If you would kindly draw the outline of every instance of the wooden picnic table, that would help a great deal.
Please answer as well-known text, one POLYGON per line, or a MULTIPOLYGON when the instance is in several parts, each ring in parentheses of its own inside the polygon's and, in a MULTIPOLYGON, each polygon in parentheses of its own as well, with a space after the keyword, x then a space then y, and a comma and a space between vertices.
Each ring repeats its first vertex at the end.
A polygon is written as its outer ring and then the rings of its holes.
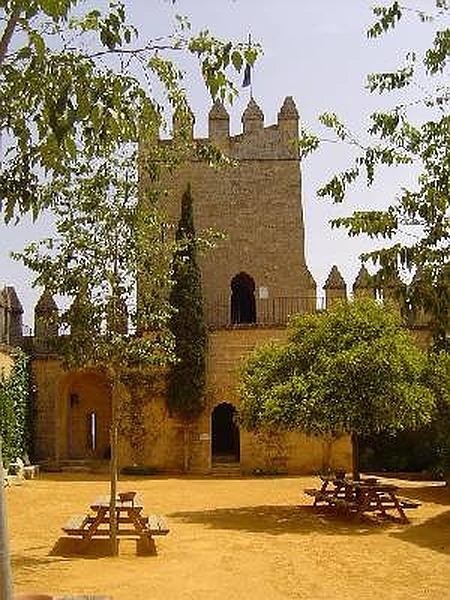
MULTIPOLYGON (((163 517, 159 515, 144 515, 142 499, 133 492, 118 494, 116 501, 117 529, 117 537, 134 537, 151 541, 154 535, 167 535, 169 529, 163 517)), ((90 505, 90 511, 84 514, 72 516, 62 529, 70 536, 81 537, 86 543, 95 538, 110 537, 110 496, 104 495, 95 499, 90 505)))
POLYGON ((304 493, 315 498, 312 506, 330 506, 337 510, 342 510, 360 517, 366 513, 374 513, 383 518, 396 518, 403 523, 410 523, 404 511, 405 508, 416 508, 420 504, 400 498, 396 494, 398 487, 392 484, 382 483, 375 478, 368 478, 355 481, 345 478, 323 477, 321 489, 306 489, 304 493))

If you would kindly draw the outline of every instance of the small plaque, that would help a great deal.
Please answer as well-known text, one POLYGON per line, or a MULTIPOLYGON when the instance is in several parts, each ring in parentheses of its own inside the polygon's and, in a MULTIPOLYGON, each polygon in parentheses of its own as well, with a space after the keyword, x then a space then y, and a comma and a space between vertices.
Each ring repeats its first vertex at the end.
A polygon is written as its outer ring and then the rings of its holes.
POLYGON ((210 434, 208 433, 200 433, 199 438, 200 441, 209 441, 210 439, 210 434))
POLYGON ((262 299, 268 299, 269 297, 269 291, 267 287, 259 287, 259 298, 262 299))

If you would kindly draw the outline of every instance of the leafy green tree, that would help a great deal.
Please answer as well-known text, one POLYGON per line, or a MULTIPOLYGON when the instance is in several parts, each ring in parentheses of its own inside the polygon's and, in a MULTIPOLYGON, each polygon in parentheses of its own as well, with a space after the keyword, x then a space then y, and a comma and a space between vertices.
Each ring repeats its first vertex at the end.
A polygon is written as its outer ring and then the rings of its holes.
POLYGON ((35 282, 49 291, 72 300, 57 316, 58 327, 66 334, 57 339, 57 349, 67 367, 78 368, 87 366, 104 372, 110 382, 112 409, 111 444, 111 531, 113 553, 117 552, 115 510, 117 471, 117 439, 123 412, 124 387, 130 374, 164 365, 172 358, 173 343, 167 324, 170 313, 167 297, 169 292, 171 249, 161 235, 163 224, 155 197, 141 203, 138 198, 138 177, 135 157, 131 154, 107 159, 95 168, 91 165, 81 165, 67 181, 54 208, 56 231, 55 237, 30 244, 19 257, 36 275, 35 282), (146 286, 140 290, 139 304, 136 301, 136 281, 145 276, 146 286))
MULTIPOLYGON (((448 24, 449 5, 447 0, 434 0, 435 10, 430 14, 404 6, 397 1, 373 9, 376 19, 368 31, 369 38, 376 38, 401 25, 409 18, 417 18, 424 22, 435 24, 433 38, 426 52, 411 50, 406 56, 402 65, 396 70, 368 75, 367 87, 371 93, 401 95, 407 99, 402 103, 394 104, 390 110, 380 110, 371 114, 366 139, 362 139, 341 122, 334 113, 325 113, 318 119, 335 134, 335 140, 348 144, 355 149, 355 159, 348 169, 334 176, 318 191, 318 195, 339 203, 344 200, 352 184, 361 179, 370 187, 384 167, 407 165, 417 174, 414 186, 401 190, 385 209, 366 208, 355 212, 351 215, 334 219, 331 225, 346 228, 350 236, 364 234, 383 242, 378 249, 363 255, 364 260, 370 259, 381 268, 380 276, 388 280, 395 274, 400 266, 421 274, 421 285, 411 287, 409 301, 416 307, 421 307, 430 313, 436 341, 443 347, 449 328, 449 297, 450 279, 448 270, 450 229, 449 211, 450 207, 450 120, 448 108, 450 97, 447 69, 450 46, 450 30, 448 24)), ((321 141, 317 136, 304 131, 300 145, 303 155, 317 148, 321 141)))
POLYGON ((176 233, 177 248, 173 263, 173 286, 168 300, 174 309, 170 325, 175 341, 175 352, 179 361, 172 366, 169 385, 169 406, 174 413, 188 420, 196 417, 204 408, 205 369, 207 336, 204 318, 200 268, 197 263, 196 238, 193 215, 193 206, 190 185, 182 196, 181 214, 176 233))
MULTIPOLYGON (((139 31, 128 21, 123 2, 112 2, 105 13, 96 8, 80 14, 81 0, 0 0, 0 132, 4 145, 0 174, 0 211, 6 223, 29 211, 35 216, 44 208, 51 207, 55 215, 57 238, 46 241, 47 253, 37 244, 24 252, 24 262, 38 273, 37 281, 52 291, 77 299, 78 310, 64 310, 60 322, 72 331, 61 350, 69 364, 89 364, 106 368, 111 380, 113 401, 111 507, 112 548, 117 551, 115 514, 117 415, 119 387, 124 368, 166 361, 168 354, 168 337, 163 334, 167 317, 164 286, 167 280, 164 260, 155 263, 153 254, 160 250, 161 218, 153 197, 138 209, 136 192, 137 186, 138 144, 152 142, 163 123, 163 104, 167 102, 182 115, 187 115, 182 71, 165 55, 165 51, 186 52, 198 57, 203 78, 213 97, 232 99, 237 90, 228 76, 229 68, 238 72, 256 59, 258 48, 247 44, 233 44, 215 39, 206 30, 191 36, 188 21, 179 18, 177 31, 164 39, 139 41, 139 31), (134 323, 138 332, 151 331, 151 336, 130 338, 119 332, 120 311, 132 297, 136 280, 144 274, 147 281, 134 323), (158 100, 133 73, 134 68, 141 69, 149 86, 161 84, 163 95, 158 100)), ((173 145, 174 150, 151 144, 140 162, 141 171, 152 183, 158 178, 161 168, 174 166, 182 155, 178 144, 173 145)), ((4 579, 9 579, 5 555, 1 566, 4 579)), ((4 549, 7 542, 0 522, 0 543, 4 549)), ((4 586, 0 591, 9 600, 12 586, 4 586)))
POLYGON ((185 109, 183 73, 167 55, 183 52, 197 57, 203 78, 213 97, 232 98, 238 91, 228 75, 231 71, 240 72, 246 63, 253 63, 258 51, 257 47, 217 40, 206 31, 191 35, 187 21, 179 17, 176 32, 158 40, 141 40, 137 28, 128 21, 124 5, 120 2, 111 2, 108 10, 103 12, 96 8, 80 12, 83 3, 79 0, 0 0, 0 127, 5 149, 0 176, 1 210, 6 221, 30 210, 35 216, 44 206, 51 206, 55 201, 54 189, 73 166, 80 151, 90 161, 108 157, 123 144, 136 143, 146 134, 146 128, 160 126, 165 102, 179 109, 185 109), (161 97, 152 96, 153 88, 162 89, 161 97), (148 88, 139 81, 140 74, 150 84, 148 88))
POLYGON ((435 379, 430 379, 430 366, 426 355, 416 347, 396 311, 368 299, 337 305, 332 311, 310 315, 298 315, 291 320, 288 342, 284 345, 271 344, 255 351, 243 365, 240 389, 242 399, 238 415, 243 426, 250 430, 262 428, 275 429, 297 429, 310 434, 352 435, 354 478, 358 477, 358 436, 377 432, 416 428, 429 421, 436 401, 435 379))

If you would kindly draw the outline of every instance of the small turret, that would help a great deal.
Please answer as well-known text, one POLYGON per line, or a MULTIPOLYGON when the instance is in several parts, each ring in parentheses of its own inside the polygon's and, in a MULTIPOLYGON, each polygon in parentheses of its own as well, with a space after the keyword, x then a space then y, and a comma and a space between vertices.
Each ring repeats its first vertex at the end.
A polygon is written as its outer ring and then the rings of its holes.
POLYGON ((35 307, 34 314, 34 319, 35 329, 34 327, 35 337, 39 340, 44 340, 58 336, 58 322, 57 324, 58 308, 53 297, 48 290, 44 290, 35 307))
POLYGON ((9 312, 9 321, 7 329, 7 343, 14 345, 18 345, 21 343, 23 336, 23 308, 14 287, 10 286, 6 286, 5 291, 8 305, 7 309, 9 312))
POLYGON ((298 138, 298 132, 299 114, 295 103, 292 96, 287 96, 284 101, 282 106, 278 114, 278 122, 279 128, 287 134, 291 138, 298 138))
POLYGON ((242 116, 243 130, 244 134, 262 130, 264 126, 264 115, 262 111, 258 105, 252 96, 242 116))
POLYGON ((343 278, 336 265, 333 266, 323 288, 325 290, 326 302, 326 308, 329 309, 338 301, 342 301, 347 299, 347 291, 346 284, 343 278))
POLYGON ((193 138, 193 129, 195 121, 194 115, 189 106, 187 104, 181 108, 179 108, 174 112, 172 120, 173 134, 175 138, 177 134, 188 140, 193 138))
POLYGON ((364 296, 374 298, 376 297, 376 291, 373 282, 373 278, 369 273, 364 265, 362 265, 353 285, 353 293, 354 297, 362 297, 364 296))
POLYGON ((214 103, 209 113, 209 137, 213 142, 228 139, 229 135, 229 116, 224 106, 221 101, 217 99, 214 103))

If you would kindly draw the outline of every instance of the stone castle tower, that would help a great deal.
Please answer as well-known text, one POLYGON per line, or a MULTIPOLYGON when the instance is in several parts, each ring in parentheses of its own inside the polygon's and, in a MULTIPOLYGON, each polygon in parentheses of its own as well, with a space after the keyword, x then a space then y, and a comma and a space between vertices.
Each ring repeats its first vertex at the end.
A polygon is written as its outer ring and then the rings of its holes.
MULTIPOLYGON (((299 115, 292 97, 287 97, 279 110, 277 124, 265 127, 263 113, 252 97, 242 116, 243 132, 230 137, 229 116, 222 103, 216 100, 209 113, 209 137, 195 141, 199 144, 212 143, 233 161, 233 166, 212 168, 203 161, 191 160, 180 167, 169 183, 169 205, 176 223, 182 194, 190 182, 194 206, 194 218, 197 231, 209 228, 224 232, 226 239, 201 259, 202 279, 207 321, 210 326, 220 327, 229 324, 257 323, 264 324, 285 323, 290 313, 316 310, 316 285, 306 265, 300 165, 295 146, 298 135, 299 115)), ((174 129, 178 125, 174 118, 174 129)))
MULTIPOLYGON (((243 133, 231 136, 228 113, 220 102, 214 103, 208 115, 209 129, 207 138, 193 140, 193 127, 190 133, 193 144, 217 146, 232 163, 213 168, 194 153, 163 183, 167 192, 167 211, 173 224, 178 223, 183 193, 190 184, 193 201, 195 227, 198 233, 210 228, 224 233, 226 237, 200 258, 206 317, 209 328, 204 412, 188 425, 168 413, 165 382, 152 386, 144 380, 133 390, 139 423, 135 435, 121 436, 120 465, 142 464, 158 470, 205 473, 226 472, 308 472, 332 465, 345 468, 350 464, 351 448, 346 436, 332 441, 293 432, 283 434, 253 433, 238 429, 234 416, 240 401, 237 389, 237 370, 242 359, 257 346, 268 341, 286 340, 286 324, 291 314, 316 311, 316 285, 306 264, 300 164, 295 146, 298 135, 299 114, 292 98, 288 96, 279 111, 277 123, 266 127, 262 111, 252 97, 242 116, 243 133)), ((57 356, 43 352, 47 346, 40 341, 41 354, 34 359, 34 375, 37 382, 35 444, 37 456, 57 461, 87 458, 103 459, 108 453, 107 432, 111 422, 110 397, 104 375, 91 370, 67 371, 57 356)), ((49 318, 56 308, 45 291, 36 308, 36 336, 38 340, 54 335, 49 318)), ((327 294, 334 298, 345 296, 345 285, 336 268, 329 280, 327 294)), ((177 142, 165 139, 158 148, 177 142)), ((181 125, 174 117, 174 131, 181 125)))

